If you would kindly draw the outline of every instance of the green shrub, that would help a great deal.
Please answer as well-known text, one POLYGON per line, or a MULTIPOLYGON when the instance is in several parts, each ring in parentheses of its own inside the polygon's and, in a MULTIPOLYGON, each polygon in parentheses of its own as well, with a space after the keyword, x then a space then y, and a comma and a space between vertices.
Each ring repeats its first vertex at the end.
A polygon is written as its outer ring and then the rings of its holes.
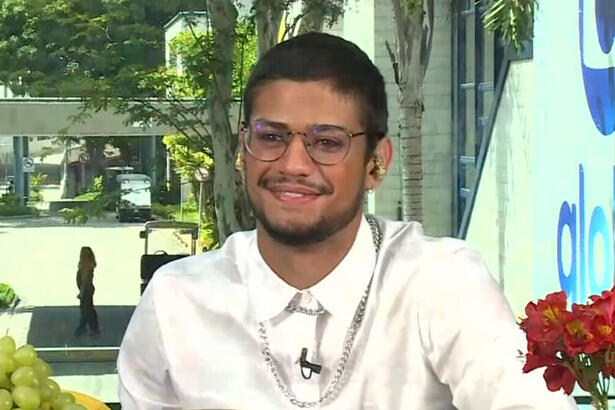
POLYGON ((94 178, 92 182, 88 188, 88 192, 97 192, 102 193, 103 191, 103 187, 104 183, 103 179, 103 175, 102 174, 94 178))
POLYGON ((212 221, 203 221, 201 227, 200 235, 198 242, 198 248, 201 249, 204 247, 208 250, 219 248, 220 246, 218 239, 215 235, 216 231, 212 221))
POLYGON ((38 203, 45 201, 44 200, 43 194, 38 191, 31 191, 29 197, 29 202, 38 203))
POLYGON ((64 222, 68 224, 74 224, 72 225, 81 224, 85 224, 89 218, 88 213, 85 208, 63 208, 57 212, 64 218, 64 222))
POLYGON ((178 206, 174 205, 165 205, 158 203, 152 203, 152 214, 161 218, 169 220, 174 219, 173 214, 178 210, 178 206))
POLYGON ((103 195, 94 200, 89 203, 85 208, 86 212, 89 217, 94 217, 98 219, 103 219, 105 215, 105 209, 106 199, 103 195))
POLYGON ((73 199, 80 200, 84 200, 91 201, 97 199, 101 196, 101 193, 97 192, 87 192, 85 193, 77 196, 73 199))
POLYGON ((0 205, 13 206, 19 206, 19 198, 17 194, 11 193, 13 194, 7 194, 0 196, 0 205))
POLYGON ((0 203, 0 216, 37 216, 41 213, 37 208, 33 207, 14 205, 13 204, 9 205, 0 203))
POLYGON ((198 211, 198 204, 196 200, 195 195, 191 193, 187 198, 185 202, 183 202, 182 207, 183 211, 186 212, 194 211, 198 211))
POLYGON ((29 200, 36 203, 43 202, 43 196, 40 191, 41 187, 45 182, 47 178, 47 174, 38 173, 34 173, 29 175, 30 192, 29 200))
POLYGON ((74 224, 84 224, 91 218, 103 219, 105 216, 105 211, 109 205, 114 199, 111 195, 104 195, 98 192, 88 192, 76 198, 83 201, 81 206, 74 208, 63 208, 57 212, 64 218, 65 223, 74 224))

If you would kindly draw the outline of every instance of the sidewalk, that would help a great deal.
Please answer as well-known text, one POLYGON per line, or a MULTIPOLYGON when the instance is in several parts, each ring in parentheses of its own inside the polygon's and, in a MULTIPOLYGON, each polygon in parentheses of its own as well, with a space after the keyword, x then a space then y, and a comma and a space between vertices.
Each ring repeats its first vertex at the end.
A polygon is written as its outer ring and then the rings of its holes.
MULTIPOLYGON (((126 327, 135 305, 140 300, 140 258, 143 253, 144 241, 138 237, 143 224, 117 222, 111 213, 104 220, 91 219, 84 225, 66 225, 61 217, 42 211, 40 218, 0 218, 0 233, 4 244, 0 249, 0 259, 6 268, 2 280, 11 284, 23 300, 13 315, 9 310, 0 311, 0 335, 9 334, 15 338, 18 345, 33 344, 41 356, 50 359, 55 380, 64 388, 82 392, 107 402, 117 402, 117 380, 115 358, 126 327), (95 305, 101 324, 101 336, 74 337, 73 332, 78 323, 79 311, 75 285, 75 273, 79 250, 82 245, 92 246, 97 257, 95 305), (24 246, 29 240, 32 246, 24 246)), ((171 254, 190 252, 169 230, 160 230, 152 233, 150 240, 150 251, 162 249, 171 254)))

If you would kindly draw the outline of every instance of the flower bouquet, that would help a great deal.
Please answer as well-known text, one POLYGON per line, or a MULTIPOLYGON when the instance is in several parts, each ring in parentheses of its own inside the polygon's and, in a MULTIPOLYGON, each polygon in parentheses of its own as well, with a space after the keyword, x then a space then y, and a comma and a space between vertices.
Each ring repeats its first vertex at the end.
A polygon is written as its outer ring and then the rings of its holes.
POLYGON ((567 310, 567 300, 564 292, 551 293, 537 303, 529 302, 525 309, 526 318, 522 319, 520 326, 526 335, 528 351, 523 369, 526 373, 538 368, 545 367, 544 376, 548 389, 554 391, 561 389, 567 394, 571 394, 576 383, 584 390, 590 393, 593 407, 602 410, 609 410, 608 395, 610 379, 615 376, 615 288, 598 295, 591 296, 588 304, 572 304, 571 310, 567 310))

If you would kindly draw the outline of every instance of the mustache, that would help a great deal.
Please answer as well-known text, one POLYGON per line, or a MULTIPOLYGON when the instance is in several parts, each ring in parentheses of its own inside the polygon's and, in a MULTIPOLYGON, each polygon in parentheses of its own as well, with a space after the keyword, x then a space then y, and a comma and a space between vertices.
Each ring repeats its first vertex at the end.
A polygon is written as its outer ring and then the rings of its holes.
POLYGON ((271 189, 280 184, 290 184, 302 186, 315 191, 322 195, 329 195, 333 193, 333 189, 330 185, 323 183, 316 183, 309 181, 304 178, 290 178, 285 176, 277 177, 266 176, 262 176, 258 182, 258 186, 265 189, 271 189))

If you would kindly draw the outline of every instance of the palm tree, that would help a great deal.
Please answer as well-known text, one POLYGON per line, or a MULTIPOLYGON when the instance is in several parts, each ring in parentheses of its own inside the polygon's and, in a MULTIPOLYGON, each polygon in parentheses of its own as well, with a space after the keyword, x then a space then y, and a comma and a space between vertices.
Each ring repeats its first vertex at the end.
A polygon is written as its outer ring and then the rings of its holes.
MULTIPOLYGON (((391 0, 394 13, 396 37, 396 51, 387 44, 395 74, 395 80, 398 86, 398 101, 400 108, 399 126, 402 168, 402 219, 422 222, 423 217, 422 206, 422 142, 421 138, 422 118, 424 109, 423 82, 430 58, 432 42, 434 18, 434 0, 391 0)), ((537 0, 477 0, 486 3, 487 8, 482 20, 486 28, 498 33, 506 43, 518 50, 522 48, 524 41, 532 38, 534 10, 537 6, 537 0)), ((461 0, 450 0, 451 10, 456 10, 461 0)))

